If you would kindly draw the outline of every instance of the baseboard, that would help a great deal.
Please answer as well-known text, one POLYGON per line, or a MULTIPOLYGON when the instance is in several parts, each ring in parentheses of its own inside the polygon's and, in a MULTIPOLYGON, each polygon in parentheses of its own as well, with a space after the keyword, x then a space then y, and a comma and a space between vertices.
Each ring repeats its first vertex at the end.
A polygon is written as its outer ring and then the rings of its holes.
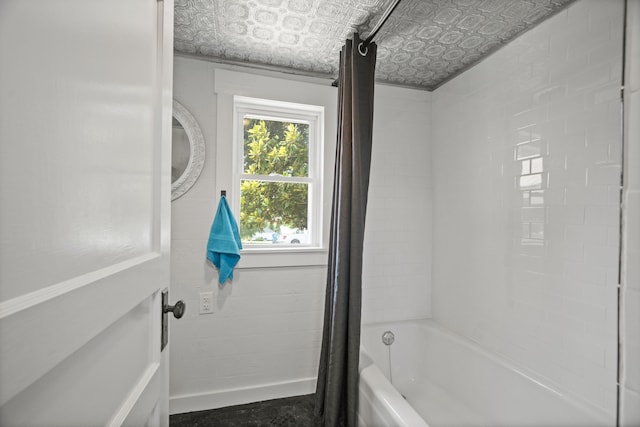
POLYGON ((294 396, 310 394, 315 392, 316 382, 316 378, 308 378, 294 381, 268 384, 252 387, 223 390, 194 394, 173 396, 169 398, 169 408, 170 414, 174 414, 213 409, 267 400, 294 396))

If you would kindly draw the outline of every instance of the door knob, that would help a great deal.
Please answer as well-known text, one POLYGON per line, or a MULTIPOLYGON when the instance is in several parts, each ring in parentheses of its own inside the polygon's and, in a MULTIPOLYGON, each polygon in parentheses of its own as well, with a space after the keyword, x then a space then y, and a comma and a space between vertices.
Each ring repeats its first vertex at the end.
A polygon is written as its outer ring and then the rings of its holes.
POLYGON ((174 318, 179 319, 183 316, 186 308, 186 304, 181 300, 180 300, 175 303, 175 305, 171 305, 165 304, 163 307, 163 313, 167 313, 172 312, 174 317, 174 318))
POLYGON ((161 352, 167 346, 169 337, 169 326, 168 313, 171 312, 176 319, 180 319, 183 316, 186 309, 186 304, 181 300, 177 301, 174 305, 168 305, 168 289, 164 289, 161 293, 161 311, 162 309, 161 318, 161 352))

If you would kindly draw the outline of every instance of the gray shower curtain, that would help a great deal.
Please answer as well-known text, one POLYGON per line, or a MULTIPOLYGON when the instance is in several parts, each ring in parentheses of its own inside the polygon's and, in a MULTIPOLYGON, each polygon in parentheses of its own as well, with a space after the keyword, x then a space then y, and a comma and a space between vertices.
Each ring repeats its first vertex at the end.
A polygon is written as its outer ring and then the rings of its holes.
POLYGON ((357 417, 358 375, 361 311, 363 242, 371 157, 374 87, 376 52, 376 45, 372 43, 364 47, 358 34, 354 34, 353 41, 347 40, 342 50, 340 60, 338 111, 338 130, 333 195, 323 337, 315 400, 315 412, 320 424, 327 427, 342 426, 356 427, 357 417))

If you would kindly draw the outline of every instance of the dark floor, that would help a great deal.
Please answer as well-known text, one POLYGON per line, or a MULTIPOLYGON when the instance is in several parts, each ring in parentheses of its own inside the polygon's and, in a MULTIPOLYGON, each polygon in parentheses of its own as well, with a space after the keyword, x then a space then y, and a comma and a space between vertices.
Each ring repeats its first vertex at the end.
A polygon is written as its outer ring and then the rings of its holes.
POLYGON ((309 395, 278 399, 210 410, 178 414, 170 416, 170 427, 206 427, 210 426, 233 427, 283 426, 300 427, 313 427, 314 394, 309 395))

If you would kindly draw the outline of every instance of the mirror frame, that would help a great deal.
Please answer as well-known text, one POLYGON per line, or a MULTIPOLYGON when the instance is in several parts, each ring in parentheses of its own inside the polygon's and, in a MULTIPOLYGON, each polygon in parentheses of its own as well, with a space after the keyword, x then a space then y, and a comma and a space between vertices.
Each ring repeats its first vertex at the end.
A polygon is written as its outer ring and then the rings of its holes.
POLYGON ((173 109, 172 116, 181 124, 185 131, 189 140, 190 150, 189 161, 183 173, 171 186, 171 197, 172 201, 182 196, 192 187, 199 177, 203 169, 205 157, 205 143, 203 135, 197 122, 191 113, 181 104, 173 99, 173 109))

